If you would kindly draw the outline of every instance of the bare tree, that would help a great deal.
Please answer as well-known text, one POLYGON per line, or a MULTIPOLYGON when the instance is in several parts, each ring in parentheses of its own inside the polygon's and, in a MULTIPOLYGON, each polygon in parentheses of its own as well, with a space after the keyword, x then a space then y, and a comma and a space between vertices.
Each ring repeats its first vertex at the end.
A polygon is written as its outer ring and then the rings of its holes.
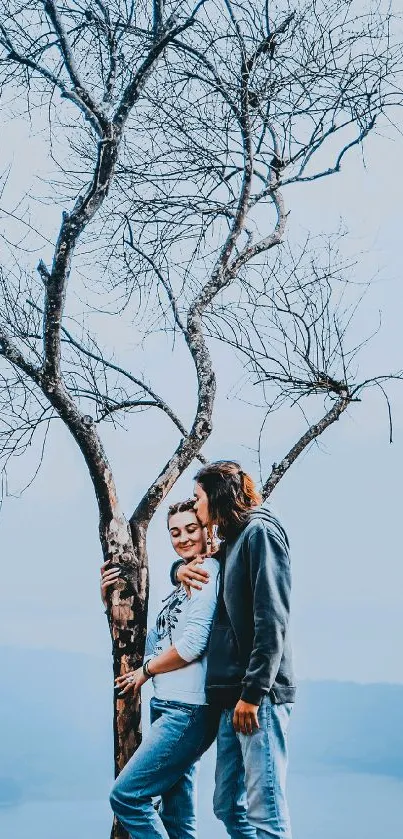
POLYGON ((280 480, 299 456, 355 403, 361 401, 364 390, 378 388, 386 402, 389 419, 389 441, 393 440, 392 411, 385 384, 403 378, 403 370, 360 378, 360 363, 363 359, 365 349, 380 328, 379 322, 371 333, 358 338, 359 331, 354 326, 354 320, 364 298, 371 286, 370 282, 357 283, 353 278, 357 264, 339 253, 340 233, 323 241, 311 242, 309 237, 298 251, 285 248, 278 252, 269 272, 256 274, 252 284, 243 282, 236 299, 222 301, 206 324, 206 332, 213 338, 232 348, 242 362, 243 374, 238 386, 244 401, 256 399, 257 388, 264 413, 257 449, 259 456, 263 498, 268 498, 280 480), (264 430, 273 413, 286 407, 299 408, 306 430, 279 462, 273 464, 268 478, 264 454, 264 430), (308 415, 317 417, 310 422, 308 415))
MULTIPOLYGON (((288 276, 273 254, 284 239, 288 217, 284 196, 286 188, 339 173, 345 156, 364 141, 384 114, 400 103, 401 48, 392 30, 392 14, 378 2, 367 12, 354 0, 243 4, 224 0, 132 3, 128 0, 55 2, 51 0, 0 1, 0 65, 5 115, 23 115, 42 128, 57 175, 49 180, 48 195, 26 196, 18 206, 2 208, 4 253, 1 280, 0 334, 2 422, 0 437, 4 467, 43 430, 42 445, 51 420, 61 419, 78 445, 92 480, 99 510, 99 528, 103 557, 122 568, 122 580, 111 595, 108 618, 113 644, 115 676, 140 664, 146 628, 148 582, 146 536, 153 514, 184 470, 198 457, 211 433, 216 384, 211 339, 218 337, 244 356, 265 393, 274 388, 267 404, 272 411, 285 397, 299 404, 313 394, 324 393, 334 402, 322 420, 313 426, 263 482, 266 496, 302 450, 349 406, 368 382, 351 384, 343 327, 332 314, 332 268, 319 277, 311 264, 310 275, 302 277, 295 264, 288 276), (128 518, 121 510, 112 470, 100 436, 102 422, 123 423, 125 413, 158 408, 178 430, 178 444, 128 518), (174 407, 131 362, 128 351, 117 361, 100 323, 119 316, 131 324, 138 341, 162 331, 187 350, 194 368, 196 396, 192 422, 188 430, 174 407), (41 206, 65 207, 56 236, 41 225, 41 206), (33 270, 32 255, 40 254, 37 271, 33 270), (245 321, 236 310, 241 300, 245 321)), ((140 741, 140 702, 117 700, 114 719, 116 772, 121 769, 140 741)), ((125 835, 116 823, 112 835, 125 835)))

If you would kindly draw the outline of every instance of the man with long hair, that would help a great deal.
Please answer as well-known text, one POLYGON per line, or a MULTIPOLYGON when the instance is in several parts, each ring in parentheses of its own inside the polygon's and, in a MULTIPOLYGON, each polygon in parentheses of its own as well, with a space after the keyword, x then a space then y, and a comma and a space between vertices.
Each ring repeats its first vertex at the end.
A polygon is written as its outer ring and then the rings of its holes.
MULTIPOLYGON (((202 467, 195 477, 195 511, 201 524, 211 532, 214 526, 222 542, 218 556, 221 562, 220 589, 208 647, 206 683, 206 695, 208 702, 222 709, 217 742, 217 762, 214 813, 224 823, 231 839, 291 839, 291 830, 285 790, 287 759, 287 728, 295 692, 289 632, 290 590, 291 586, 289 544, 283 527, 267 505, 263 504, 251 477, 234 461, 220 461, 202 467)), ((191 563, 185 566, 175 564, 171 574, 186 585, 198 588, 205 579, 200 565, 191 563)))

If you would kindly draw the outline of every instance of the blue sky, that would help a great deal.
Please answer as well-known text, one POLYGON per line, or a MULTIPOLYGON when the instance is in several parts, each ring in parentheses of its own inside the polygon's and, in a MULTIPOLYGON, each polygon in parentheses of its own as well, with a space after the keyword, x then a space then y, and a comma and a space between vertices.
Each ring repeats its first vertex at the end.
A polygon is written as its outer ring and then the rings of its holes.
MULTIPOLYGON (((403 392, 399 384, 391 387, 395 443, 389 446, 386 405, 378 393, 372 392, 327 432, 319 448, 312 448, 291 470, 276 491, 273 501, 288 529, 292 543, 294 575, 293 628, 297 670, 300 678, 403 682, 401 639, 403 632, 403 577, 400 531, 401 470, 403 439, 403 392)), ((78 450, 63 428, 55 424, 39 477, 21 498, 7 498, 1 511, 0 527, 2 550, 1 633, 4 643, 17 646, 90 651, 100 656, 109 656, 109 638, 98 596, 98 569, 101 560, 97 532, 97 515, 91 486, 78 450)), ((401 170, 402 138, 396 130, 385 126, 383 133, 368 140, 364 166, 360 152, 354 151, 338 176, 287 193, 291 241, 306 232, 335 231, 341 218, 349 230, 348 249, 361 255, 356 277, 361 281, 376 276, 370 293, 363 305, 356 329, 371 332, 382 309, 382 330, 365 353, 364 368, 376 373, 399 368, 403 359, 401 324, 402 297, 401 200, 398 176, 401 170)), ((164 417, 148 413, 130 420, 127 431, 114 434, 109 427, 103 435, 116 476, 122 506, 129 515, 143 490, 170 453, 177 438, 164 417)), ((220 390, 216 408, 214 433, 205 450, 208 458, 237 458, 257 476, 254 452, 259 415, 227 396, 242 371, 220 350, 214 350, 220 390)), ((3 154, 14 165, 3 201, 17 202, 30 180, 33 158, 37 174, 47 173, 45 143, 39 138, 29 139, 29 127, 18 121, 5 128, 3 154)), ((175 394, 175 405, 184 416, 190 415, 194 392, 188 365, 173 369, 166 347, 156 341, 147 363, 155 385, 175 394)), ((150 528, 149 545, 152 589, 150 616, 168 587, 167 574, 173 556, 165 531, 165 505, 150 528)), ((291 411, 272 417, 265 442, 267 462, 277 461, 305 428, 291 411)), ((188 495, 192 489, 193 466, 172 491, 169 501, 188 495)), ((61 207, 47 206, 37 223, 56 230, 61 207)), ((29 466, 16 464, 16 478, 29 466)))

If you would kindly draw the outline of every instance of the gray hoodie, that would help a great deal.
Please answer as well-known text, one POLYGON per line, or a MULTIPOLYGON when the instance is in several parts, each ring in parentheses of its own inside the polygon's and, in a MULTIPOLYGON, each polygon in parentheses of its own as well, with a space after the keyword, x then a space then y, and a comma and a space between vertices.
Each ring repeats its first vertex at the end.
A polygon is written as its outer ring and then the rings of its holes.
POLYGON ((289 631, 291 577, 288 539, 282 525, 265 504, 253 511, 246 526, 234 541, 227 544, 223 563, 218 601, 209 642, 207 658, 206 695, 209 702, 227 707, 233 706, 240 699, 258 705, 266 693, 275 704, 295 701, 295 688, 289 631))

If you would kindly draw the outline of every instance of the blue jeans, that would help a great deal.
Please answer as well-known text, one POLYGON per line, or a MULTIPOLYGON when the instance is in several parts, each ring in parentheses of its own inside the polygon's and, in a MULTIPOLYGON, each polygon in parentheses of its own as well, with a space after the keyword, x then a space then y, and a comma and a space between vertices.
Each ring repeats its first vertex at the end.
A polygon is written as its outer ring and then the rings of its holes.
POLYGON ((117 778, 111 792, 110 801, 114 813, 133 839, 196 839, 196 779, 199 759, 215 739, 217 727, 217 715, 208 705, 192 705, 152 698, 150 708, 152 725, 139 747, 117 778), (158 813, 153 806, 152 796, 161 795, 162 800, 158 813))
POLYGON ((288 703, 278 705, 272 704, 268 696, 262 700, 258 715, 260 728, 251 735, 236 734, 232 721, 234 710, 223 710, 220 721, 217 742, 216 786, 214 796, 214 811, 217 818, 223 821, 231 839, 291 839, 291 829, 285 791, 287 760, 287 728, 292 705, 288 703))

